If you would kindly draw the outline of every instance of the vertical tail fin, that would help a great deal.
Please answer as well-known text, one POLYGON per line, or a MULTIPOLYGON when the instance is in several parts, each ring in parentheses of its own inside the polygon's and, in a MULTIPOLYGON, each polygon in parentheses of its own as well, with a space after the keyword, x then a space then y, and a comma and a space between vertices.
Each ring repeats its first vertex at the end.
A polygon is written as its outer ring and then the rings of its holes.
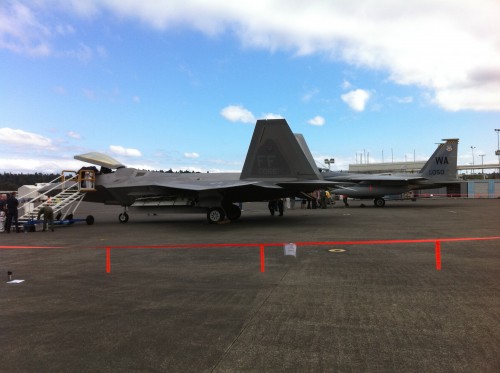
POLYGON ((300 179, 317 180, 321 178, 318 168, 311 164, 312 157, 309 150, 304 142, 300 144, 290 129, 288 124, 285 119, 273 119, 269 120, 258 120, 253 134, 240 179, 300 179))
POLYGON ((447 142, 438 145, 437 149, 425 164, 420 171, 420 174, 424 177, 434 179, 446 179, 448 180, 457 178, 457 161, 458 145, 459 139, 442 139, 447 142))

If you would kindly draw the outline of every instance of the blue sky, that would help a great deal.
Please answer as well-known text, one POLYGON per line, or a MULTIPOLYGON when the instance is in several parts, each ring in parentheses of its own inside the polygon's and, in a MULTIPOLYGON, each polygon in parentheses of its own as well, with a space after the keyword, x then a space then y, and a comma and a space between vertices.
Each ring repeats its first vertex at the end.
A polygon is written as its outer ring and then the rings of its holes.
POLYGON ((442 138, 460 138, 459 164, 471 164, 474 145, 474 162, 497 163, 495 128, 500 128, 500 32, 497 25, 500 14, 500 2, 492 0, 464 1, 417 0, 413 1, 331 1, 255 0, 251 2, 140 0, 27 0, 23 1, 3 0, 0 4, 0 172, 58 172, 64 169, 78 169, 82 164, 72 156, 91 151, 102 151, 130 166, 155 170, 241 171, 256 119, 285 117, 294 132, 303 133, 315 159, 336 158, 334 169, 347 169, 349 163, 356 163, 357 154, 370 153, 370 163, 391 160, 425 160, 442 138))

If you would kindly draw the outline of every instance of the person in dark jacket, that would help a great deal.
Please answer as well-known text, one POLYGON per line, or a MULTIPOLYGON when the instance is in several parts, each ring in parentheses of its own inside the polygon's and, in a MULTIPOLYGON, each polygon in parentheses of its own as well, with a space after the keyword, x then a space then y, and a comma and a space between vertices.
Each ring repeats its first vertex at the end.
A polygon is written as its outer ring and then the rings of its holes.
POLYGON ((18 207, 19 203, 16 197, 16 192, 12 192, 9 197, 8 197, 6 202, 7 210, 7 215, 5 225, 5 232, 10 233, 12 222, 14 222, 14 228, 17 233, 18 231, 18 207))

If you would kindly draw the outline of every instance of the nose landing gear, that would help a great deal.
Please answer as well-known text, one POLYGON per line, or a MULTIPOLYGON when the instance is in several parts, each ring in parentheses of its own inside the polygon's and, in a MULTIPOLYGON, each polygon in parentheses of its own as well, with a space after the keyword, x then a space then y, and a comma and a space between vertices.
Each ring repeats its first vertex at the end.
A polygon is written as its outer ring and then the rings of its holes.
POLYGON ((124 223, 128 222, 129 218, 129 214, 128 216, 127 212, 123 212, 125 213, 120 213, 118 217, 118 218, 120 222, 120 223, 124 223))

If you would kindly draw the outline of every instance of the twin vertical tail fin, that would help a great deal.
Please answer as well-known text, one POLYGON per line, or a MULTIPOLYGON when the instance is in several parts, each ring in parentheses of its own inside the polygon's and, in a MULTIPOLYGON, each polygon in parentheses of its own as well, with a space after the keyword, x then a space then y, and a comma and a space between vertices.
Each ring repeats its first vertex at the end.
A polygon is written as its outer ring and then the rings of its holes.
POLYGON ((425 164, 420 171, 420 174, 424 177, 430 179, 438 179, 449 180, 457 178, 457 161, 458 145, 459 139, 442 139, 447 142, 438 145, 437 149, 425 164))
POLYGON ((285 119, 271 119, 269 120, 258 120, 256 124, 247 155, 240 178, 248 180, 256 179, 260 180, 265 179, 279 179, 318 180, 322 179, 318 169, 315 165, 314 161, 305 141, 299 142, 289 127, 285 119))

